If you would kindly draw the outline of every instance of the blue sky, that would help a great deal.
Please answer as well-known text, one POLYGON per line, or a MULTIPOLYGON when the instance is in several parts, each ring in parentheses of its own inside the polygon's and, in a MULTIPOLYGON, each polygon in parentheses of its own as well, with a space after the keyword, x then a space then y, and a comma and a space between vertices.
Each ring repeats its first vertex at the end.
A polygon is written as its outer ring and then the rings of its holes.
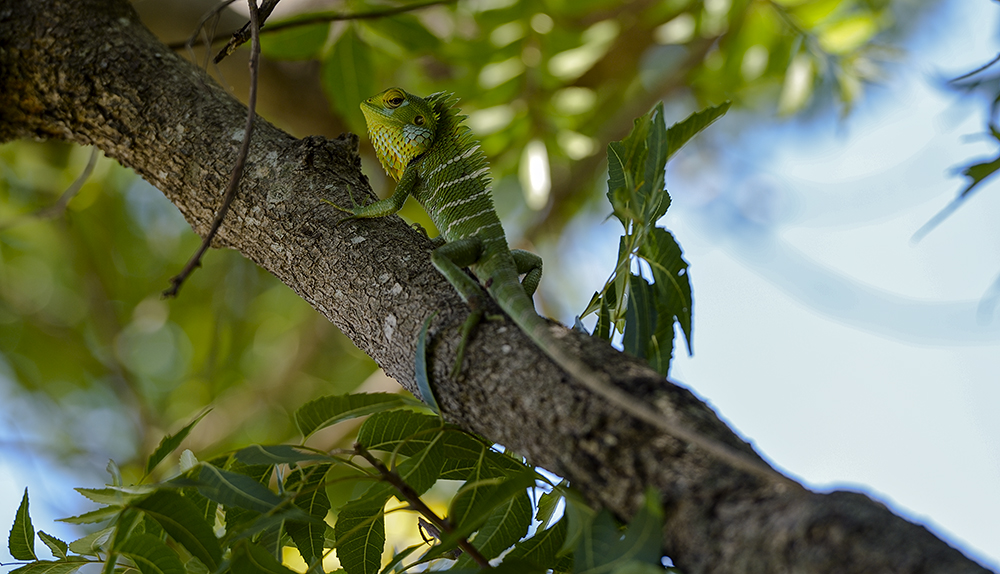
MULTIPOLYGON (((976 311, 982 297, 1000 273, 1000 184, 988 184, 920 243, 911 243, 911 236, 965 186, 955 169, 997 152, 982 136, 988 101, 944 90, 942 80, 975 69, 998 53, 996 27, 1000 4, 952 0, 926 18, 896 63, 886 67, 886 76, 845 119, 837 109, 807 117, 756 123, 731 113, 703 134, 712 144, 687 148, 668 167, 668 186, 674 201, 662 224, 673 231, 690 262, 694 293, 694 357, 678 353, 671 376, 700 395, 777 466, 820 492, 843 488, 865 492, 995 569, 1000 561, 1000 310, 987 322, 976 311)), ((598 289, 608 271, 597 262, 614 260, 620 228, 614 221, 604 224, 600 253, 594 253, 592 229, 564 242, 574 254, 548 273, 572 275, 575 259, 581 281, 598 289)), ((584 289, 576 308, 582 308, 593 291, 584 289)))

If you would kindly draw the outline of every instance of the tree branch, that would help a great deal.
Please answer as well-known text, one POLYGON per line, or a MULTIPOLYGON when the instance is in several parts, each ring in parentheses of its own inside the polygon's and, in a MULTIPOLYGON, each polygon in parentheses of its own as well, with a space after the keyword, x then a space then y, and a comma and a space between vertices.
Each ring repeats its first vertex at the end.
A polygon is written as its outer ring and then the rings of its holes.
MULTIPOLYGON (((350 191, 372 194, 360 170, 356 136, 295 139, 258 118, 239 192, 218 237, 218 244, 236 249, 277 277, 315 307, 413 393, 416 336, 424 319, 436 310, 432 364, 442 413, 451 421, 526 455, 529 460, 571 480, 585 495, 627 519, 638 509, 647 486, 661 492, 665 511, 664 550, 686 573, 789 572, 986 572, 920 526, 909 523, 863 495, 844 492, 817 494, 760 479, 730 468, 704 452, 626 416, 567 377, 510 322, 485 322, 467 350, 467 369, 458 380, 448 377, 466 310, 455 292, 429 263, 430 242, 396 217, 335 225, 342 215, 318 201, 321 196, 344 205, 350 191)), ((176 56, 145 29, 126 0, 24 0, 0 4, 0 142, 17 138, 60 139, 98 147, 157 187, 177 206, 198 233, 205 235, 221 200, 220 194, 235 162, 247 111, 201 70, 176 56)), ((756 453, 690 392, 667 382, 641 362, 587 337, 561 329, 562 341, 615 385, 662 412, 670 420, 758 459, 756 453)))

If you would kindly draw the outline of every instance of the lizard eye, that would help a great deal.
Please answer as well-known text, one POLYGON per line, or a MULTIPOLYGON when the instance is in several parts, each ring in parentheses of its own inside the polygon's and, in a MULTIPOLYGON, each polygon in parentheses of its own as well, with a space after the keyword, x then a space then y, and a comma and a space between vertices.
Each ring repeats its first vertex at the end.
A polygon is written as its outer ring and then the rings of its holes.
POLYGON ((423 116, 419 115, 414 118, 414 124, 418 126, 422 126, 425 122, 425 118, 423 116))
POLYGON ((397 95, 387 99, 386 102, 387 105, 392 108, 397 108, 403 103, 404 99, 403 97, 397 95))

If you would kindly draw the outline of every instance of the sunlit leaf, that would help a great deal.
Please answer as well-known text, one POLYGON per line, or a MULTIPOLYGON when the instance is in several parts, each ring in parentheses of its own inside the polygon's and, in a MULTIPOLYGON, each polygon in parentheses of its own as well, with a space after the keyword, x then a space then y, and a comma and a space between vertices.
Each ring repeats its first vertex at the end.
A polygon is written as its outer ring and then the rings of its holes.
POLYGON ((68 544, 68 549, 74 553, 87 556, 96 556, 103 548, 114 531, 115 526, 110 526, 100 530, 89 534, 68 544))
POLYGON ((692 138, 724 115, 731 106, 731 102, 727 101, 719 105, 710 107, 692 114, 683 120, 672 125, 667 131, 667 139, 668 143, 666 154, 668 160, 692 138))
POLYGON ((42 531, 38 531, 38 536, 49 549, 56 558, 62 559, 67 557, 68 545, 63 541, 42 531))
MULTIPOLYGON (((522 490, 495 508, 483 524, 478 530, 472 543, 487 560, 495 557, 526 535, 532 520, 532 510, 527 491, 522 490)), ((467 567, 473 567, 474 561, 465 553, 456 562, 456 568, 467 567)))
POLYGON ((231 571, 243 574, 295 574, 294 572, 281 564, 278 560, 262 547, 246 540, 242 540, 234 545, 231 571))
POLYGON ((559 489, 553 489, 552 491, 544 493, 539 497, 537 505, 537 510, 535 518, 540 524, 539 528, 546 528, 549 524, 563 497, 559 489))
POLYGON ((406 410, 394 410, 387 412, 377 413, 368 418, 359 428, 357 441, 368 449, 388 452, 395 451, 400 454, 409 456, 425 448, 437 436, 434 430, 442 428, 442 422, 439 417, 406 410))
POLYGON ((381 558, 385 542, 385 526, 382 508, 360 507, 347 506, 338 513, 335 531, 338 542, 337 556, 347 574, 378 574, 381 563, 381 558))
POLYGON ((159 539, 147 534, 133 534, 121 544, 118 551, 130 558, 142 574, 185 574, 185 569, 177 554, 159 539))
POLYGON ((286 491, 295 492, 294 504, 304 512, 317 520, 313 522, 290 521, 285 525, 287 530, 307 565, 311 566, 323 557, 325 536, 327 526, 324 520, 331 508, 324 484, 327 473, 331 465, 323 464, 303 469, 296 469, 289 477, 286 483, 286 491))
POLYGON ((819 44, 826 52, 834 54, 844 54, 855 50, 869 41, 879 30, 873 14, 867 13, 858 13, 846 17, 832 24, 825 26, 818 38, 819 44))
POLYGON ((159 490, 146 498, 138 501, 132 505, 157 521, 160 525, 172 538, 211 570, 215 570, 221 560, 222 550, 210 524, 196 504, 176 492, 169 490, 159 490))
MULTIPOLYGON (((519 559, 543 567, 550 567, 560 559, 560 552, 566 538, 569 519, 565 516, 546 530, 537 531, 532 537, 517 543, 511 551, 504 558, 519 559)), ((556 571, 569 571, 567 565, 563 564, 561 569, 556 567, 556 571)), ((564 560, 571 560, 570 556, 564 556, 564 560)))
POLYGON ((34 550, 34 542, 35 534, 29 513, 29 499, 26 487, 22 499, 15 516, 15 520, 9 533, 8 546, 11 556, 18 560, 38 560, 34 550))
POLYGON ((74 488, 77 492, 94 502, 105 505, 124 505, 130 501, 147 495, 153 491, 155 487, 147 486, 140 486, 136 487, 107 487, 99 489, 83 488, 74 488))
POLYGON ((367 394, 336 395, 323 397, 310 401, 296 411, 295 418, 299 431, 305 436, 309 436, 316 431, 339 422, 366 415, 407 405, 419 407, 422 403, 413 398, 404 395, 384 393, 371 393, 367 394))
POLYGON ((234 456, 241 462, 248 465, 255 465, 292 464, 307 461, 327 461, 332 458, 327 455, 291 445, 251 445, 236 452, 234 456))
POLYGON ((122 511, 122 507, 117 506, 104 507, 73 517, 58 519, 58 521, 73 524, 88 524, 101 522, 115 517, 122 511))
POLYGON ((478 529, 495 509, 534 484, 534 475, 527 469, 502 479, 485 479, 471 482, 462 487, 452 500, 449 510, 448 519, 456 530, 456 535, 461 536, 470 534, 478 529))
POLYGON ((192 428, 205 416, 210 412, 206 410, 178 432, 173 435, 168 435, 164 437, 147 461, 145 472, 148 474, 169 454, 175 450, 188 435, 192 428))
POLYGON ((209 464, 203 463, 196 476, 199 482, 198 491, 203 495, 215 501, 228 507, 234 507, 261 513, 267 513, 283 503, 283 499, 255 480, 247 476, 224 470, 209 464))
POLYGON ((408 547, 397 553, 382 569, 380 574, 389 574, 396 571, 401 562, 417 550, 426 545, 424 542, 408 547))
POLYGON ((626 351, 640 358, 646 358, 648 345, 652 333, 656 327, 656 315, 653 288, 644 278, 634 274, 630 276, 628 305, 626 313, 626 326, 623 338, 623 346, 626 351))

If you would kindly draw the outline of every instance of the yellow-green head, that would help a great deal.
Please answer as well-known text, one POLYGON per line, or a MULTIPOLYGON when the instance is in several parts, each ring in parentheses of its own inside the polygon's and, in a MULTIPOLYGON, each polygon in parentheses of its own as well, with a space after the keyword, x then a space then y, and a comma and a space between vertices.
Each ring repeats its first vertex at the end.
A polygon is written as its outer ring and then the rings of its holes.
POLYGON ((388 174, 398 181, 411 161, 428 150, 434 142, 437 119, 430 105, 423 99, 408 93, 398 88, 391 88, 366 100, 360 106, 365 117, 370 137, 380 162, 388 174))

